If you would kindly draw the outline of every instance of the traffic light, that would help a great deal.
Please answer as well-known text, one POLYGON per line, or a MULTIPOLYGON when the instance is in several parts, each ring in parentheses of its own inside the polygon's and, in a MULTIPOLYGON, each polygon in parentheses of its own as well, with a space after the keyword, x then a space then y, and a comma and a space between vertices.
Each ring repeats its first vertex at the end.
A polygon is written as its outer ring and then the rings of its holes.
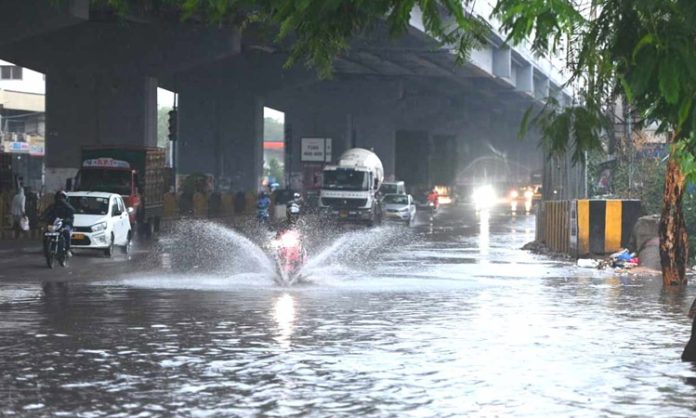
POLYGON ((168 128, 169 132, 168 137, 170 141, 176 141, 178 136, 178 112, 176 108, 175 108, 168 112, 168 128))

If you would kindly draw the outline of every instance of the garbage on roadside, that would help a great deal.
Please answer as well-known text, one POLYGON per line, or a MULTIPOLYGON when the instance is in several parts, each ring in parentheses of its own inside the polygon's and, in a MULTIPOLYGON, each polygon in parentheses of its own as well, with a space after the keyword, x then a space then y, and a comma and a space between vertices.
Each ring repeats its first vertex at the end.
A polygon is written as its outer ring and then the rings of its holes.
POLYGON ((578 259, 577 263, 578 267, 604 269, 611 268, 619 270, 629 270, 640 265, 640 260, 636 253, 632 253, 625 249, 612 254, 608 257, 603 259, 596 259, 590 258, 578 259))

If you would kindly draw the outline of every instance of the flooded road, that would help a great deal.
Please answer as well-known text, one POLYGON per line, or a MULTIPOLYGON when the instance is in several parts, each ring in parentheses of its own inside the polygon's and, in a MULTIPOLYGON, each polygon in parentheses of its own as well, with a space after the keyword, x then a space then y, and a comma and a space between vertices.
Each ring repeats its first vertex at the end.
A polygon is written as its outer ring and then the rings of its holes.
POLYGON ((314 231, 303 286, 283 287, 274 284, 272 265, 255 243, 263 240, 257 235, 249 240, 225 228, 209 225, 183 228, 151 253, 101 264, 86 257, 74 257, 72 269, 46 273, 37 254, 36 276, 11 277, 12 262, 3 261, 0 282, 0 415, 9 416, 380 416, 514 416, 518 417, 693 416, 696 403, 696 388, 686 383, 696 372, 679 358, 691 328, 686 313, 695 293, 692 287, 683 292, 663 293, 659 278, 621 276, 577 268, 518 250, 533 237, 534 217, 494 213, 480 219, 462 207, 439 213, 432 221, 424 216, 413 229, 391 226, 337 234, 314 231), (57 281, 42 286, 47 277, 57 281))

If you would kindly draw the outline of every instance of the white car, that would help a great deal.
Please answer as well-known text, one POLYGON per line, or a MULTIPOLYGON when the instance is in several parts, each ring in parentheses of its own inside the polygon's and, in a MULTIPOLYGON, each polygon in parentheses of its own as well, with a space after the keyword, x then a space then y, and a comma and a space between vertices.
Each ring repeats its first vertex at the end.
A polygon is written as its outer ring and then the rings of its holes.
POLYGON ((128 253, 131 244, 132 232, 128 211, 120 195, 111 193, 99 192, 67 192, 69 203, 76 209, 71 238, 71 248, 76 249, 96 249, 103 250, 106 256, 111 256, 115 246, 121 247, 124 253, 128 253))
POLYGON ((411 195, 403 194, 385 194, 382 200, 385 220, 393 220, 405 222, 408 226, 412 224, 416 215, 416 207, 414 199, 411 195))

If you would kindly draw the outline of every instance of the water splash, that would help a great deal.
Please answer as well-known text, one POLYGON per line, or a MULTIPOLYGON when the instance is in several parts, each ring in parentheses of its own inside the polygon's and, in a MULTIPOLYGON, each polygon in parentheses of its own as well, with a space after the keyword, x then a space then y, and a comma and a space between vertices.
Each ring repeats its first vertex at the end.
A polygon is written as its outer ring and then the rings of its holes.
POLYGON ((211 222, 199 220, 179 222, 175 227, 170 237, 162 240, 160 250, 158 255, 161 260, 167 260, 168 267, 175 271, 227 275, 225 276, 253 273, 272 277, 275 273, 274 263, 260 246, 241 234, 227 227, 211 222))
POLYGON ((341 235, 331 241, 321 250, 315 249, 316 253, 310 256, 300 272, 306 281, 315 281, 330 276, 335 278, 344 277, 351 273, 369 268, 379 261, 380 255, 401 241, 405 240, 410 241, 410 233, 408 229, 390 226, 352 231, 341 235))

